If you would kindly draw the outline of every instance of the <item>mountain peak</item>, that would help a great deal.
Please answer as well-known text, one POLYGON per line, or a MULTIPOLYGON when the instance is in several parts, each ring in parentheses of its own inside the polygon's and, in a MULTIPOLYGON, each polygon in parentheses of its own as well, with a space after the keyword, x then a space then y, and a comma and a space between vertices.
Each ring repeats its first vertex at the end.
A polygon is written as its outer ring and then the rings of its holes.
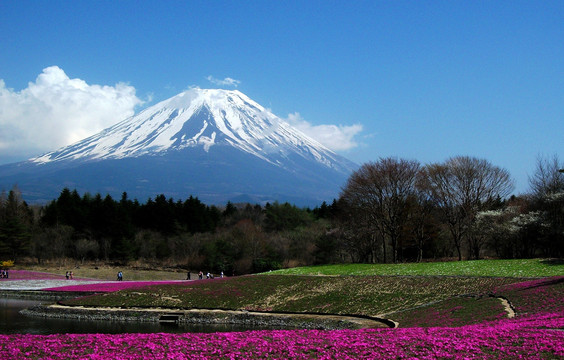
POLYGON ((210 104, 219 104, 226 105, 230 102, 240 103, 243 102, 251 103, 255 106, 262 107, 250 99, 244 94, 237 90, 211 89, 191 88, 172 97, 154 106, 163 106, 181 109, 186 109, 195 104, 200 104, 203 102, 210 104))
POLYGON ((27 185, 41 196, 49 196, 44 188, 49 186, 49 194, 58 191, 59 184, 80 187, 85 191, 109 192, 126 191, 141 198, 162 193, 177 196, 195 195, 206 201, 214 202, 249 196, 257 199, 288 200, 294 197, 329 200, 338 194, 339 188, 357 166, 305 135, 239 91, 215 89, 190 89, 147 108, 137 114, 79 142, 3 170, 4 178, 23 186, 27 185))
POLYGON ((230 146, 251 154, 278 166, 285 166, 285 159, 290 153, 312 158, 330 167, 334 166, 336 155, 324 146, 300 132, 239 91, 235 90, 209 89, 190 89, 150 107, 131 117, 97 134, 71 145, 30 160, 36 163, 45 163, 54 161, 115 159, 148 155, 156 155, 189 147, 202 147, 206 152, 213 146, 230 146))

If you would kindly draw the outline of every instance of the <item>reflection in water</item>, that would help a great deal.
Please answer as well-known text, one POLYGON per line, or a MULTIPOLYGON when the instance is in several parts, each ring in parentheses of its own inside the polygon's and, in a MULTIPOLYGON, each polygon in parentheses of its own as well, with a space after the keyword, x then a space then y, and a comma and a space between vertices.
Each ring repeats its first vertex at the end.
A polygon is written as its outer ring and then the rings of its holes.
POLYGON ((44 334, 67 333, 154 333, 163 332, 172 333, 195 332, 226 332, 269 329, 273 327, 267 328, 251 327, 242 325, 198 324, 180 324, 182 325, 171 324, 105 321, 78 320, 72 319, 55 319, 25 316, 19 313, 19 311, 42 303, 48 304, 53 302, 30 300, 0 298, 0 333, 7 334, 44 334))

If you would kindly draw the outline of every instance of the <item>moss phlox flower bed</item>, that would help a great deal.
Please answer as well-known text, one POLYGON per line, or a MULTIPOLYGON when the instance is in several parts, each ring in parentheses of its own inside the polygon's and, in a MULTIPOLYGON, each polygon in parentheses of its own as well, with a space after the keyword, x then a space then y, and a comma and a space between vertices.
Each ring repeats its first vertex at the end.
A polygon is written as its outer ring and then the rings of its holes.
POLYGON ((344 330, 332 331, 298 330, 261 331, 231 333, 199 334, 121 334, 115 335, 93 334, 22 335, 0 335, 0 359, 148 359, 312 359, 466 359, 478 358, 515 359, 553 359, 564 358, 564 318, 562 313, 554 314, 546 313, 538 316, 453 328, 444 327, 364 330, 344 330))
POLYGON ((64 301, 70 305, 240 309, 289 312, 310 312, 340 314, 385 315, 401 324, 397 329, 321 330, 284 330, 225 333, 147 334, 110 334, 0 335, 0 359, 210 359, 507 359, 564 359, 564 275, 536 279, 450 276, 289 276, 272 275, 196 281, 153 281, 111 282, 73 286, 52 289, 66 291, 103 292, 103 294, 64 301), (515 318, 509 318, 504 303, 511 305, 515 318))

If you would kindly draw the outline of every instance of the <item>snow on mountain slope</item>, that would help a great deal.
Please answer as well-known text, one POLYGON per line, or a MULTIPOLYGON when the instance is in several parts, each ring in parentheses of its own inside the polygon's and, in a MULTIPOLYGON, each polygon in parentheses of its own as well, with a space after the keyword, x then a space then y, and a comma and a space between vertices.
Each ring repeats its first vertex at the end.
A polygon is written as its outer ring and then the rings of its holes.
POLYGON ((68 160, 90 160, 117 159, 147 155, 162 155, 167 152, 192 147, 201 147, 207 152, 212 146, 229 145, 278 166, 291 167, 288 157, 298 155, 306 159, 315 161, 340 172, 349 172, 354 166, 319 143, 293 128, 288 124, 240 92, 216 89, 191 89, 159 103, 97 134, 69 146, 30 160, 38 164, 68 160))
POLYGON ((209 204, 223 204, 228 201, 237 202, 241 201, 256 202, 289 201, 297 205, 314 206, 337 197, 341 188, 357 165, 332 151, 298 131, 263 107, 238 91, 192 89, 161 102, 86 139, 28 161, 0 166, 0 189, 8 189, 17 184, 27 202, 44 203, 58 196, 65 186, 83 193, 99 193, 119 197, 125 191, 132 197, 142 200, 162 194, 176 198, 186 198, 193 195, 209 204))

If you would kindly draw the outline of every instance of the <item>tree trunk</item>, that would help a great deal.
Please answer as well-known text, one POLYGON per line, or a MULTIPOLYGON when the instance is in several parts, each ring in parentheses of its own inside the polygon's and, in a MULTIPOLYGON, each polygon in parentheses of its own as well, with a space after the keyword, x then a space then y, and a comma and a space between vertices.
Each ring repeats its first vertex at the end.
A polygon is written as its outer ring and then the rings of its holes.
POLYGON ((383 256, 383 262, 386 263, 387 263, 387 253, 386 248, 385 237, 382 237, 383 256))
POLYGON ((460 239, 456 240, 455 240, 454 244, 457 251, 458 257, 458 261, 462 261, 461 247, 460 240, 460 239))

